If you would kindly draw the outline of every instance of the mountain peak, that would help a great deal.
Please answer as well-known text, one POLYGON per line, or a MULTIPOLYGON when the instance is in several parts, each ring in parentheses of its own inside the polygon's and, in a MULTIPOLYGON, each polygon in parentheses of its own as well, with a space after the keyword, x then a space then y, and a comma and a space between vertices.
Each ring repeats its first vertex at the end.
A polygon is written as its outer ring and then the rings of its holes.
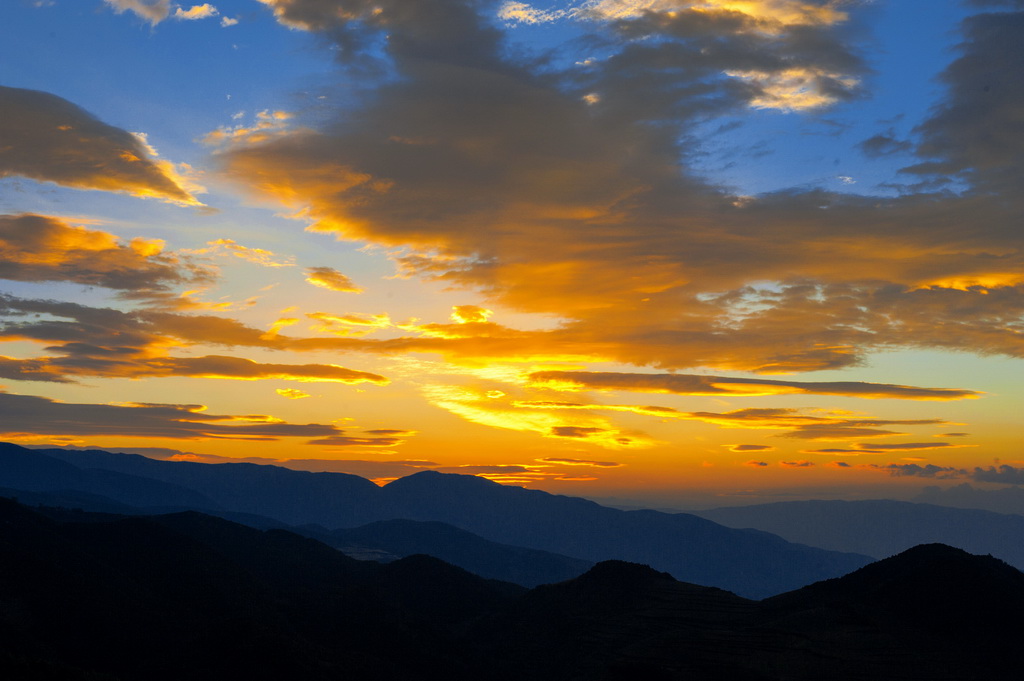
POLYGON ((633 584, 659 581, 676 582, 675 578, 669 573, 656 570, 648 565, 620 560, 606 560, 597 563, 578 579, 595 582, 614 583, 628 583, 633 584))
POLYGON ((453 473, 443 473, 431 470, 425 470, 398 479, 386 484, 383 488, 392 491, 402 491, 436 489, 440 488, 447 489, 492 489, 502 487, 502 485, 478 476, 453 473))

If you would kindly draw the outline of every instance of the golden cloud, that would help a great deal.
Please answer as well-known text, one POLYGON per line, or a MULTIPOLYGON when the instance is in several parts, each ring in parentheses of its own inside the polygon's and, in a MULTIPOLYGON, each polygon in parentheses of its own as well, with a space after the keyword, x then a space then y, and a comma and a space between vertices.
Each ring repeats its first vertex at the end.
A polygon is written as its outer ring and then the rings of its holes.
POLYGON ((330 290, 341 292, 360 293, 364 290, 356 285, 349 277, 334 269, 329 267, 311 267, 306 269, 306 281, 316 286, 330 290))
POLYGON ((289 267, 295 265, 291 258, 283 262, 275 260, 277 256, 272 252, 266 249, 246 247, 231 239, 223 238, 207 242, 208 248, 184 251, 198 255, 219 254, 229 254, 237 258, 266 267, 289 267))
POLYGON ((197 20, 214 17, 220 14, 218 9, 209 3, 205 3, 201 5, 194 5, 187 10, 185 10, 180 7, 176 7, 173 18, 179 20, 197 20))
POLYGON ((499 428, 536 433, 549 438, 580 440, 603 447, 613 449, 650 447, 654 443, 650 438, 642 434, 617 429, 605 420, 588 414, 567 417, 543 408, 521 408, 465 387, 446 385, 427 385, 422 388, 424 395, 430 403, 474 423, 499 428))
POLYGON ((30 214, 0 215, 0 279, 24 281, 67 281, 87 285, 94 285, 123 291, 150 292, 166 290, 170 285, 209 280, 211 276, 209 272, 180 259, 177 254, 163 254, 164 241, 137 237, 127 242, 110 233, 74 224, 59 218, 30 214))
POLYGON ((617 462, 585 460, 571 458, 547 457, 535 460, 541 463, 558 465, 609 468, 621 467, 625 465, 617 462))
POLYGON ((288 399, 303 399, 311 396, 310 394, 300 390, 294 389, 277 389, 276 393, 288 399))

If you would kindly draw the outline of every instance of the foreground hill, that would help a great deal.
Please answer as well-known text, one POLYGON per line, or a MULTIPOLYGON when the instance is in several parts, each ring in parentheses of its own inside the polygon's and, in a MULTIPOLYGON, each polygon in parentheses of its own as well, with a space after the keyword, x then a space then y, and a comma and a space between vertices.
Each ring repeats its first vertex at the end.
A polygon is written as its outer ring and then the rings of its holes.
POLYGON ((835 501, 814 500, 771 503, 744 507, 729 507, 693 512, 698 515, 733 528, 753 528, 775 534, 791 541, 832 550, 856 552, 880 558, 898 553, 918 544, 942 543, 974 553, 994 555, 1020 569, 1024 569, 1024 516, 891 500, 835 501))
POLYGON ((141 518, 54 510, 43 513, 0 499, 0 673, 4 678, 143 681, 297 678, 315 680, 366 678, 389 681, 564 679, 568 681, 655 680, 847 681, 866 679, 1010 681, 1018 679, 1019 612, 1024 605, 1024 574, 997 560, 938 545, 922 546, 846 575, 757 603, 718 589, 683 583, 646 566, 620 561, 601 562, 579 578, 526 591, 510 584, 484 580, 432 558, 416 556, 385 564, 352 560, 324 544, 281 530, 261 531, 195 512, 141 518))
POLYGON ((179 493, 197 494, 202 504, 180 506, 225 515, 231 513, 258 514, 294 526, 311 524, 330 529, 352 528, 378 521, 398 519, 441 522, 471 532, 488 541, 553 553, 589 562, 613 559, 641 562, 689 582, 725 588, 748 597, 765 597, 848 572, 871 561, 868 556, 834 552, 791 543, 768 533, 732 529, 690 514, 616 510, 582 499, 500 485, 480 477, 423 472, 394 481, 382 488, 358 476, 336 473, 312 473, 271 466, 238 463, 206 464, 149 460, 145 457, 97 451, 31 450, 0 443, 0 487, 47 490, 47 459, 79 469, 79 483, 69 473, 48 489, 102 494, 117 502, 167 509, 168 494, 155 495, 153 504, 128 501, 120 488, 90 486, 93 476, 114 473, 136 480, 163 483, 179 493), (21 486, 11 484, 5 472, 8 467, 19 472, 21 486), (29 473, 34 469, 44 470, 33 479, 29 473))
POLYGON ((0 499, 0 672, 6 678, 90 678, 147 679, 214 679, 467 678, 458 661, 442 654, 451 638, 445 627, 488 611, 516 591, 511 585, 492 584, 442 562, 422 557, 410 569, 401 561, 387 565, 356 561, 321 543, 278 530, 260 531, 199 513, 146 517, 73 515, 57 521, 0 499), (423 668, 436 670, 436 676, 421 675, 423 668))

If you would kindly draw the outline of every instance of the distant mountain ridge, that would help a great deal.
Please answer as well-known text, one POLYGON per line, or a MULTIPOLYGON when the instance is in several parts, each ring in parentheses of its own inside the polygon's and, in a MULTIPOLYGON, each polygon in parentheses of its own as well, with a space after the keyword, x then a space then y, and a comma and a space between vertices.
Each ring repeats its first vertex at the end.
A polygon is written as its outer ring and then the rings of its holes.
POLYGON ((729 507, 698 511, 694 514, 733 528, 753 528, 775 534, 791 541, 836 551, 847 551, 884 558, 918 545, 938 542, 979 554, 991 554, 1020 569, 1024 569, 1024 516, 974 509, 962 509, 922 503, 888 500, 814 500, 781 502, 741 507, 729 507))
POLYGON ((532 587, 547 583, 564 581, 583 574, 593 566, 593 562, 577 559, 551 552, 492 542, 449 524, 435 521, 421 521, 395 519, 375 522, 355 528, 334 530, 325 534, 312 536, 351 555, 361 548, 385 552, 392 559, 418 554, 427 554, 458 566, 480 576, 532 587))
MULTIPOLYGON (((382 488, 358 476, 336 473, 312 473, 245 463, 206 464, 150 460, 144 457, 99 451, 29 450, 10 444, 0 444, 0 486, 18 489, 3 476, 9 462, 39 457, 89 470, 109 471, 165 483, 200 495, 205 505, 183 507, 223 514, 257 514, 292 526, 318 525, 329 530, 356 527, 382 520, 438 521, 465 530, 491 542, 548 552, 588 562, 617 559, 646 563, 686 581, 724 588, 749 597, 764 597, 847 572, 871 561, 867 556, 833 552, 791 543, 766 533, 730 529, 690 514, 670 514, 653 511, 619 511, 582 499, 499 485, 483 478, 426 471, 394 481, 382 488)), ((54 489, 99 494, 125 504, 124 495, 104 494, 89 486, 86 474, 80 487, 59 486, 54 489)), ((46 485, 45 473, 29 489, 41 491, 46 485)), ((158 504, 131 504, 142 507, 164 505, 165 495, 158 504)))
POLYGON ((530 590, 478 577, 428 556, 413 556, 388 564, 352 560, 322 543, 282 530, 258 530, 196 512, 143 517, 101 515, 58 509, 36 511, 0 498, 0 674, 3 678, 144 681, 301 678, 307 681, 370 678, 380 681, 519 681, 526 679, 572 681, 862 681, 870 678, 915 681, 1019 680, 1019 613, 1024 606, 1024 574, 998 560, 939 545, 923 545, 848 574, 758 602, 718 589, 684 583, 647 566, 621 561, 602 561, 580 577, 530 590))

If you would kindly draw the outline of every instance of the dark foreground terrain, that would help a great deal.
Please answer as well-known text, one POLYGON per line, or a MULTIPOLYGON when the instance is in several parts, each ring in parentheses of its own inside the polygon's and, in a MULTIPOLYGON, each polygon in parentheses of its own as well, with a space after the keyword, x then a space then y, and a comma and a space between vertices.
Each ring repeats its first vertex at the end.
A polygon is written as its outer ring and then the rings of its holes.
POLYGON ((195 512, 146 517, 130 517, 28 507, 0 499, 0 676, 19 679, 364 679, 413 681, 418 679, 673 680, 1019 679, 1020 612, 1024 612, 1024 574, 1000 561, 935 544, 919 546, 850 574, 761 601, 748 600, 723 590, 686 584, 645 566, 618 561, 600 562, 581 577, 532 589, 483 579, 431 557, 412 556, 386 564, 356 561, 319 542, 281 530, 259 530, 195 512))

